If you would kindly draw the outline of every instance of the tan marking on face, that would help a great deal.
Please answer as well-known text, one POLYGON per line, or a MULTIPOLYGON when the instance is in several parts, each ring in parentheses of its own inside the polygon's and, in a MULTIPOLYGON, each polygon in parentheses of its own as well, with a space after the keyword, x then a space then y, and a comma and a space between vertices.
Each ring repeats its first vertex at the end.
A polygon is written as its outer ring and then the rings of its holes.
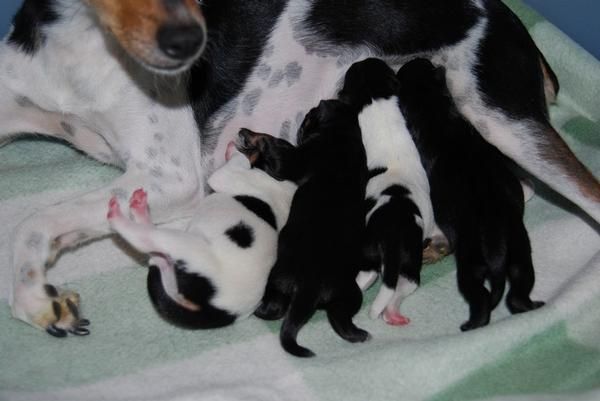
POLYGON ((165 6, 164 0, 85 0, 93 8, 101 23, 116 39, 123 48, 136 59, 153 66, 162 67, 161 63, 167 63, 166 58, 159 49, 156 39, 158 30, 165 25, 197 25, 205 26, 204 17, 195 0, 182 0, 172 6, 165 6))

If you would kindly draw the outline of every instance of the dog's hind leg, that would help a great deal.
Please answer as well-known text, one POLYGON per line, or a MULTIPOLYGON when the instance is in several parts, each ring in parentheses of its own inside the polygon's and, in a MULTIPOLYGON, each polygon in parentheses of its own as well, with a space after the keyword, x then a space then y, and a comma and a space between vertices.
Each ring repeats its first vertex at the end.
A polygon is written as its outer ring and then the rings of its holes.
POLYGON ((328 319, 332 327, 338 335, 347 341, 352 342, 363 342, 371 338, 368 332, 359 328, 352 322, 352 318, 356 315, 362 304, 362 293, 356 283, 353 282, 337 291, 326 307, 328 319))
POLYGON ((469 319, 460 326, 461 331, 470 330, 487 325, 490 319, 491 309, 490 292, 484 287, 484 282, 488 268, 482 260, 482 258, 475 255, 472 249, 464 248, 466 244, 459 242, 456 249, 457 281, 459 290, 463 297, 469 305, 469 319))
POLYGON ((497 3, 496 15, 484 24, 476 27, 469 33, 469 37, 441 57, 434 57, 432 61, 445 66, 448 87, 461 113, 471 122, 484 138, 525 169, 581 208, 600 224, 600 184, 594 176, 576 157, 549 122, 546 95, 550 71, 549 66, 540 60, 539 51, 523 26, 518 23, 516 18, 506 17, 510 13, 497 3))
MULTIPOLYGON (((81 330, 81 323, 88 322, 79 318, 79 296, 73 292, 63 291, 49 284, 46 278, 46 269, 51 266, 60 252, 84 242, 110 233, 109 225, 106 218, 106 203, 111 196, 124 197, 138 187, 143 186, 151 189, 151 205, 155 218, 160 221, 189 215, 198 197, 202 196, 201 188, 192 182, 185 184, 181 183, 174 177, 167 177, 166 171, 160 180, 149 175, 127 172, 106 187, 49 207, 38 212, 21 223, 13 233, 11 260, 14 280, 12 290, 11 304, 13 316, 57 336, 65 336, 69 332, 76 334, 86 334, 86 330, 81 330)), ((190 176, 190 180, 197 181, 196 177, 190 176)))
POLYGON ((506 299, 506 303, 509 310, 512 314, 520 313, 539 308, 545 304, 541 301, 531 301, 530 294, 534 286, 535 278, 535 274, 531 256, 531 248, 529 238, 522 222, 510 237, 509 250, 507 264, 507 270, 510 287, 506 299))

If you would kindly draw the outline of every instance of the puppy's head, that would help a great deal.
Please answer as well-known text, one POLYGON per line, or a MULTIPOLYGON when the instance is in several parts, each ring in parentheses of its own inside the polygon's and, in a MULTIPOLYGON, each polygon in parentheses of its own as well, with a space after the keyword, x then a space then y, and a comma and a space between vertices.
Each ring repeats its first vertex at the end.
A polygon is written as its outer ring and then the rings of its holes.
POLYGON ((338 95, 340 100, 347 104, 359 109, 371 103, 373 99, 384 98, 388 98, 396 94, 398 83, 393 70, 383 60, 372 58, 355 63, 349 68, 345 76, 344 84, 338 95))
POLYGON ((310 110, 305 117, 297 133, 297 140, 299 147, 317 138, 325 133, 330 133, 332 134, 349 132, 352 130, 346 130, 343 128, 356 122, 356 114, 350 106, 338 100, 322 100, 317 107, 310 110))
POLYGON ((426 92, 434 90, 440 92, 440 91, 447 92, 445 74, 445 70, 441 67, 436 67, 427 59, 417 58, 403 65, 399 70, 396 75, 398 82, 399 93, 412 93, 416 96, 420 93, 426 96, 426 92))
POLYGON ((236 316, 227 312, 214 307, 209 303, 215 293, 215 289, 210 280, 196 273, 189 271, 185 263, 181 260, 175 261, 162 257, 153 260, 160 262, 150 265, 147 280, 147 287, 150 298, 156 310, 160 316, 170 323, 180 327, 193 329, 219 327, 234 323, 236 316))
POLYGON ((202 52, 206 44, 207 32, 204 18, 196 0, 85 0, 97 15, 102 25, 110 32, 126 52, 150 70, 165 74, 174 74, 187 69, 202 52))
POLYGON ((249 160, 252 167, 261 169, 274 178, 278 180, 288 180, 295 181, 297 175, 296 164, 296 148, 290 143, 283 139, 274 137, 268 134, 255 132, 243 127, 239 132, 235 145, 238 151, 245 155, 249 160))

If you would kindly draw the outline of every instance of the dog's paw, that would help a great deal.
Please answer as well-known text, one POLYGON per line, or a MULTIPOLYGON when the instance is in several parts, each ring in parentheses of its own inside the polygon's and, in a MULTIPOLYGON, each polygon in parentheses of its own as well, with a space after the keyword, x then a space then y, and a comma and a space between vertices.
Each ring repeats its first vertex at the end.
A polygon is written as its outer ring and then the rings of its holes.
POLYGON ((34 291, 31 289, 21 289, 17 291, 17 296, 13 305, 13 315, 18 318, 36 327, 43 329, 48 333, 56 337, 65 337, 69 334, 84 336, 90 333, 86 327, 90 324, 89 320, 82 318, 79 313, 80 295, 74 292, 67 290, 61 290, 49 284, 45 284, 42 291, 34 291))
POLYGON ((402 326, 406 325, 410 323, 410 319, 406 317, 397 311, 386 308, 382 316, 384 321, 388 324, 394 326, 402 326))
POLYGON ((441 235, 436 235, 431 238, 427 245, 423 250, 423 264, 431 264, 435 263, 439 261, 446 256, 451 253, 449 243, 445 236, 441 235))

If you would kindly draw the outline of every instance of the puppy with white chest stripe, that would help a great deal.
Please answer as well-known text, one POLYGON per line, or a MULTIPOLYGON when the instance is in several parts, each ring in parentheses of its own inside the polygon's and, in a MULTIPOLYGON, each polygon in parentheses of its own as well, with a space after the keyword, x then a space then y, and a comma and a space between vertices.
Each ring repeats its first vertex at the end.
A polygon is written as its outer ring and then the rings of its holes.
POLYGON ((260 169, 251 169, 248 158, 234 148, 233 143, 228 147, 228 162, 210 177, 209 184, 217 192, 208 196, 199 204, 195 215, 185 232, 155 227, 150 219, 146 194, 143 190, 137 190, 132 196, 130 202, 131 221, 123 215, 116 197, 112 198, 109 205, 108 220, 112 228, 137 249, 151 255, 148 277, 148 292, 155 307, 161 316, 170 322, 186 328, 203 329, 225 326, 252 313, 262 298, 269 272, 275 262, 278 230, 285 224, 295 185, 288 181, 277 181, 260 169))
POLYGON ((399 108, 396 93, 398 86, 394 71, 382 60, 368 59, 351 65, 346 75, 343 88, 340 92, 340 99, 359 111, 358 117, 366 152, 370 178, 366 187, 367 205, 367 236, 365 248, 365 261, 367 265, 356 280, 363 289, 369 286, 377 277, 377 273, 380 269, 383 283, 370 309, 370 317, 376 318, 383 314, 383 320, 392 325, 404 325, 410 321, 399 312, 399 306, 403 299, 414 291, 419 285, 424 241, 432 236, 434 229, 433 211, 430 199, 429 183, 418 153, 399 108))

